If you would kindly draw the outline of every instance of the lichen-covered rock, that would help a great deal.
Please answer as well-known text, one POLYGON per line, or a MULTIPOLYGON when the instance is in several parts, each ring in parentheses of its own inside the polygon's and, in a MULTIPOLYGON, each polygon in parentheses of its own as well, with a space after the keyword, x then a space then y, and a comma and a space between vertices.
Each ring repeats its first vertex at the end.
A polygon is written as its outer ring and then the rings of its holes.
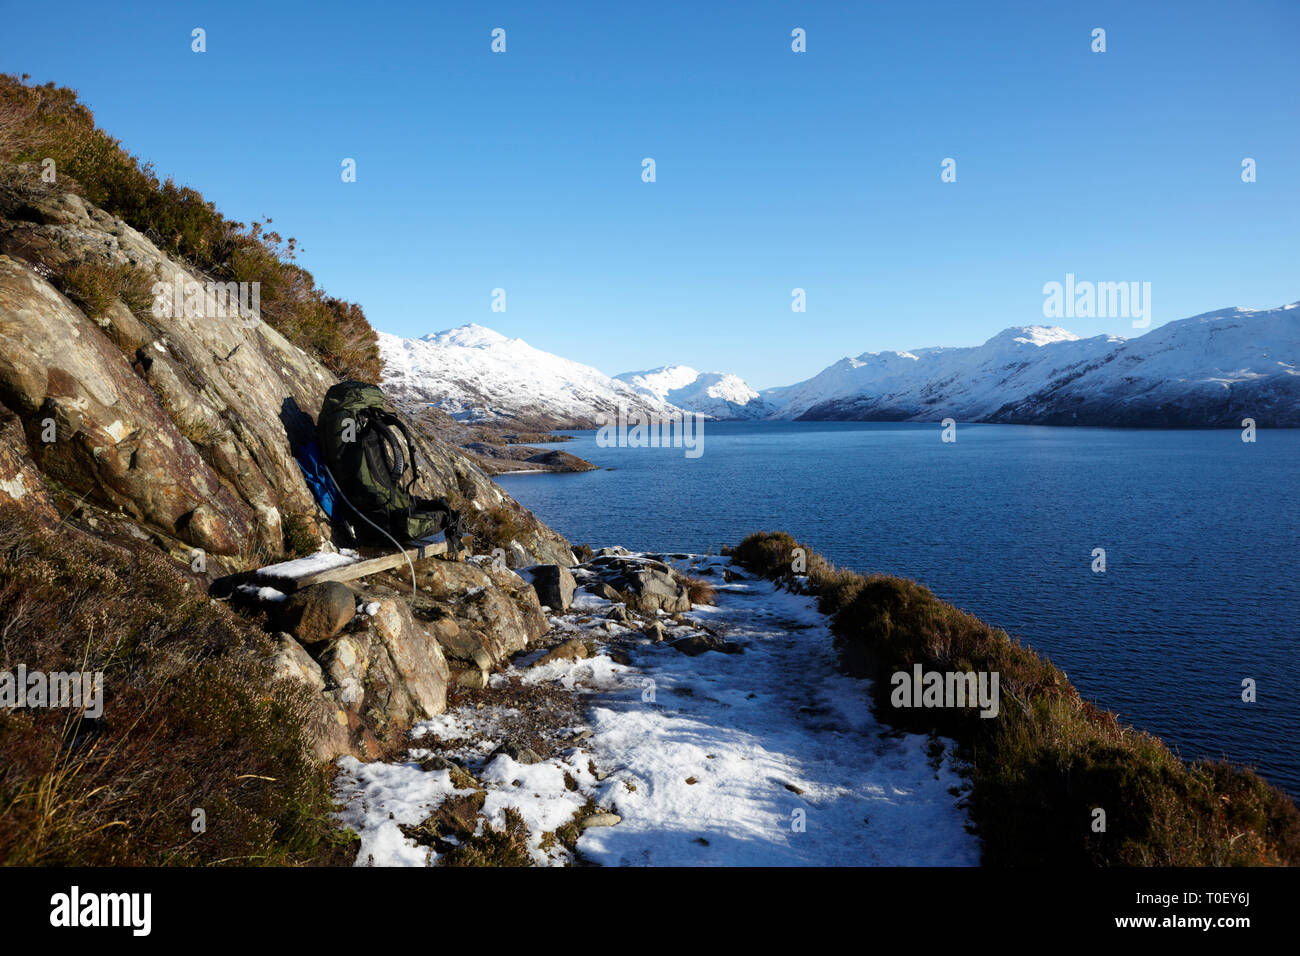
POLYGON ((59 517, 50 497, 44 478, 29 455, 20 419, 6 407, 0 404, 0 502, 20 505, 46 523, 56 522, 59 517))
POLYGON ((549 630, 549 624, 532 586, 511 570, 499 568, 489 562, 479 563, 434 560, 418 568, 419 598, 416 607, 417 614, 437 621, 450 616, 456 628, 436 624, 434 633, 449 657, 486 671, 499 666, 513 654, 524 649, 549 630))
MULTIPOLYGON (((445 710, 450 671, 439 642, 412 614, 405 602, 390 597, 379 601, 373 620, 375 633, 396 678, 395 685, 384 698, 382 705, 389 718, 408 724, 435 716, 445 710)), ((375 689, 373 679, 368 686, 368 695, 375 689)))

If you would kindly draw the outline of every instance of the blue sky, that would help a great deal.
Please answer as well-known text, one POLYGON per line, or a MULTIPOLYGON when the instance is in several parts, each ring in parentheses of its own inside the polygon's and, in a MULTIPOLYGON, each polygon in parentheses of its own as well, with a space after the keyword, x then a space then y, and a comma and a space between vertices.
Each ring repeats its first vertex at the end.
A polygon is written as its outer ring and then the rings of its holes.
MULTIPOLYGON (((1052 280, 1150 281, 1155 324, 1230 305, 1269 307, 1300 299, 1300 10, 1295 2, 1060 3, 556 3, 61 4, 56 19, 40 3, 5 3, 0 66, 78 89, 104 127, 162 173, 199 189, 231 218, 267 217, 304 247, 300 260, 330 293, 361 303, 376 328, 412 337, 474 321, 612 374, 677 362, 740 374, 760 389, 806 378, 842 356, 886 348, 978 344, 1008 325, 1043 323, 1043 284, 1052 280), (191 28, 206 29, 207 53, 191 53, 191 28), (1242 157, 1257 160, 1258 182, 1241 182, 1242 157), (807 313, 790 311, 792 288, 806 289, 807 313), (494 27, 506 29, 507 53, 489 51, 494 27), (944 157, 957 160, 957 182, 939 181, 944 157), (807 53, 790 51, 793 28, 807 30, 807 53), (1107 52, 1090 51, 1092 28, 1106 29, 1107 52), (357 160, 357 182, 341 182, 342 158, 357 160), (641 182, 642 158, 655 158, 657 182, 641 182), (507 311, 491 312, 491 290, 505 288, 507 311)), ((1128 318, 1063 320, 1077 334, 1135 334, 1128 318)))

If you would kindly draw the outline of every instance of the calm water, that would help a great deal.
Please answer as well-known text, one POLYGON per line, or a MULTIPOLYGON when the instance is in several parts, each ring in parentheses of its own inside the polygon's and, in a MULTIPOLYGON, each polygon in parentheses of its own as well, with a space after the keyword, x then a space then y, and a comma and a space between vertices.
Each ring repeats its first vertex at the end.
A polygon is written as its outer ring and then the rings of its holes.
POLYGON ((516 474, 498 479, 507 490, 572 541, 659 551, 714 551, 754 530, 787 530, 843 566, 910 577, 1049 655, 1087 696, 1164 739, 1187 757, 1220 756, 1255 765, 1265 777, 1300 797, 1300 593, 1296 586, 1300 520, 1300 431, 1261 431, 1255 444, 1242 443, 1239 431, 1145 431, 961 425, 956 444, 941 443, 937 425, 854 423, 725 423, 707 425, 702 458, 686 459, 681 449, 599 448, 591 431, 561 447, 608 469, 572 475, 516 474), (1241 680, 1257 681, 1258 703, 1241 702, 1241 680), (1107 573, 1093 574, 1091 552, 1106 549, 1107 573))

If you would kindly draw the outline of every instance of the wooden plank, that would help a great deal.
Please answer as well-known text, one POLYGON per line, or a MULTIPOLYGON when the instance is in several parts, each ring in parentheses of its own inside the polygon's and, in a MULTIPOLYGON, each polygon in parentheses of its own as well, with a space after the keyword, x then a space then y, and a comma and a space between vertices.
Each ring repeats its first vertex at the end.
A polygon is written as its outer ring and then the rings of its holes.
POLYGON ((274 565, 254 572, 254 580, 283 591, 290 592, 326 581, 344 582, 400 567, 406 568, 408 556, 412 562, 447 553, 447 545, 445 540, 422 542, 423 555, 420 546, 406 548, 403 552, 389 553, 373 558, 356 561, 304 575, 277 574, 274 565))
MULTIPOLYGON (((420 549, 411 548, 401 552, 361 561, 297 578, 295 590, 326 581, 344 582, 400 567, 406 568, 408 555, 412 562, 420 560, 420 549)), ((444 554, 447 550, 446 542, 437 542, 425 545, 423 549, 424 557, 444 554)))

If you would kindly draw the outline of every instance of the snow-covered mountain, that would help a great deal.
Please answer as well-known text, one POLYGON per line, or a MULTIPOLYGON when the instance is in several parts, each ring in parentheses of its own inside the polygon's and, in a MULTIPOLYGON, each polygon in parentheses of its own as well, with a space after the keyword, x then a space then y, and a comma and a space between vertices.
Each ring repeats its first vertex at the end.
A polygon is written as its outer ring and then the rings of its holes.
POLYGON ((699 372, 685 365, 672 365, 646 371, 625 373, 615 377, 648 397, 688 410, 721 419, 760 419, 768 416, 772 409, 753 388, 736 375, 717 372, 699 372))
POLYGON ((1300 426, 1300 302, 1268 310, 1230 308, 1174 321, 1132 340, 1106 335, 1083 339, 1059 327, 1028 326, 1007 329, 977 347, 878 352, 842 359, 807 381, 761 393, 773 407, 768 417, 785 419, 868 420, 938 420, 950 416, 960 421, 1164 427, 1239 426, 1242 418, 1254 418, 1259 425, 1300 426))
POLYGON ((433 404, 461 421, 510 421, 541 427, 595 427, 597 415, 615 416, 620 405, 630 412, 669 414, 677 409, 591 367, 546 352, 474 323, 414 340, 378 332, 380 354, 384 367, 383 386, 399 400, 433 404))
POLYGON ((1083 339, 1062 328, 1036 325, 1008 328, 980 346, 873 352, 842 359, 806 381, 757 393, 737 376, 675 365, 613 377, 474 324, 413 340, 379 333, 385 386, 399 399, 434 404, 463 421, 504 420, 541 427, 594 427, 598 414, 613 415, 620 405, 633 413, 666 415, 685 410, 723 419, 897 420, 986 422, 1164 427, 1236 427, 1246 417, 1262 426, 1300 426, 1300 302, 1268 310, 1229 308, 1175 321, 1132 339, 1103 335, 1083 339))

